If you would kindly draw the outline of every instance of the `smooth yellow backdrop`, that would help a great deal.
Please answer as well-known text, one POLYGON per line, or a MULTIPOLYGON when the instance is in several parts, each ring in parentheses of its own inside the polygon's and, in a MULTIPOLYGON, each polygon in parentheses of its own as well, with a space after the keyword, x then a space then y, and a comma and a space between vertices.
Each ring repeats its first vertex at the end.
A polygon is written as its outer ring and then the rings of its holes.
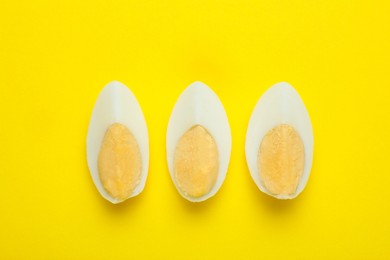
POLYGON ((0 7, 0 259, 367 259, 390 259, 390 173, 389 164, 390 130, 389 86, 390 66, 390 4, 386 1, 309 1, 305 0, 229 1, 19 1, 3 0, 0 7), (312 119, 315 138, 314 164, 307 187, 299 197, 291 201, 280 201, 262 194, 251 179, 245 161, 244 146, 247 124, 254 105, 267 88, 280 81, 286 81, 295 86, 305 103, 312 119), (204 203, 192 204, 182 199, 175 189, 168 173, 165 156, 165 138, 167 123, 175 101, 184 88, 197 79, 206 83, 218 94, 226 109, 232 129, 233 147, 227 179, 216 196, 204 203), (131 88, 140 102, 148 124, 150 140, 150 170, 145 190, 142 194, 119 205, 112 205, 102 198, 93 185, 86 163, 86 140, 87 128, 94 103, 103 86, 111 80, 119 80, 131 88))

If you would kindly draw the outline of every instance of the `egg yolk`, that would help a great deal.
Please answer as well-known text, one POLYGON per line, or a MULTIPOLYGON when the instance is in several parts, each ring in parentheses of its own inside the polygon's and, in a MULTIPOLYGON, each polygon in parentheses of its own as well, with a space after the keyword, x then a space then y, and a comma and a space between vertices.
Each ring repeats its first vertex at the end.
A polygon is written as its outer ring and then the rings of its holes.
POLYGON ((141 157, 138 143, 128 128, 122 124, 114 123, 107 130, 102 142, 98 158, 98 170, 101 182, 106 191, 114 198, 121 200, 128 198, 132 193, 139 182, 141 177, 141 157))
POLYGON ((277 195, 290 195, 295 193, 301 177, 303 173, 305 156, 303 143, 298 133, 292 126, 285 124, 280 124, 269 131, 264 137, 260 145, 257 162, 260 176, 265 187, 270 193, 277 195))
POLYGON ((218 174, 219 163, 217 146, 214 139, 205 128, 199 125, 196 125, 191 128, 181 137, 176 146, 174 157, 174 173, 177 184, 180 190, 187 196, 197 198, 209 193, 216 182, 218 174))

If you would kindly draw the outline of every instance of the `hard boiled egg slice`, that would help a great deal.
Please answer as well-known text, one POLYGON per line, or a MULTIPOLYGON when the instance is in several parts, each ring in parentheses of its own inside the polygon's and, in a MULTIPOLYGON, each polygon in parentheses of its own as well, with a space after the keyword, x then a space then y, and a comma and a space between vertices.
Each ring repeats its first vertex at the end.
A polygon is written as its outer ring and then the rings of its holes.
POLYGON ((293 87, 287 83, 278 83, 267 90, 259 100, 255 107, 249 122, 246 138, 246 144, 245 149, 247 162, 250 173, 255 183, 262 192, 279 199, 292 199, 302 192, 308 180, 312 166, 313 150, 313 131, 309 115, 304 104, 299 95, 293 87))
POLYGON ((109 201, 113 203, 118 203, 137 195, 144 189, 145 184, 148 173, 149 155, 148 131, 142 110, 134 94, 123 84, 117 81, 113 81, 105 86, 99 95, 93 110, 88 130, 87 139, 87 160, 89 168, 94 184, 102 196, 109 201))
POLYGON ((231 132, 226 113, 221 102, 215 93, 207 86, 200 82, 195 82, 188 87, 180 96, 173 109, 168 125, 166 141, 167 157, 168 166, 172 180, 178 191, 184 198, 192 202, 198 202, 203 201, 213 196, 220 188, 225 178, 230 159, 231 147, 231 132))

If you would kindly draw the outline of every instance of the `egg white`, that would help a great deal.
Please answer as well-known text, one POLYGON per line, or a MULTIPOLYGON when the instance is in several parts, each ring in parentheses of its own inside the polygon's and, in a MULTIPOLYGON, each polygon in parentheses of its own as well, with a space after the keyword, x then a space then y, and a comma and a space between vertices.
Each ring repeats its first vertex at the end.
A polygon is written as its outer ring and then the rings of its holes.
POLYGON ((128 198, 138 195, 144 188, 148 173, 149 159, 149 146, 148 131, 145 119, 139 103, 133 93, 124 84, 114 81, 106 85, 100 93, 93 109, 88 129, 87 140, 87 161, 91 176, 96 187, 100 194, 107 200, 115 204, 124 201, 111 197, 104 188, 100 180, 98 169, 98 156, 103 138, 108 128, 114 123, 119 123, 124 125, 130 130, 137 142, 140 150, 142 167, 140 183, 135 188, 133 192, 128 198))
POLYGON ((182 197, 192 202, 201 202, 215 195, 222 185, 226 176, 229 164, 231 151, 231 132, 227 116, 223 106, 217 95, 206 85, 200 82, 195 82, 185 89, 178 99, 171 114, 168 125, 166 139, 166 149, 168 166, 171 178, 182 197), (176 181, 174 173, 174 155, 176 146, 180 138, 194 125, 201 125, 206 129, 214 139, 218 150, 219 160, 219 168, 216 182, 210 192, 198 198, 187 196, 180 190, 176 181))
POLYGON ((283 82, 274 85, 265 92, 258 101, 251 115, 247 131, 245 149, 247 164, 252 178, 261 191, 271 196, 281 199, 292 199, 299 195, 305 187, 309 178, 312 165, 314 140, 312 126, 308 112, 301 98, 295 89, 287 83, 283 82), (301 138, 304 146, 305 160, 303 173, 295 193, 290 195, 276 195, 269 192, 265 187, 261 179, 257 163, 259 148, 262 141, 267 132, 279 124, 286 124, 290 125, 297 131, 301 138))

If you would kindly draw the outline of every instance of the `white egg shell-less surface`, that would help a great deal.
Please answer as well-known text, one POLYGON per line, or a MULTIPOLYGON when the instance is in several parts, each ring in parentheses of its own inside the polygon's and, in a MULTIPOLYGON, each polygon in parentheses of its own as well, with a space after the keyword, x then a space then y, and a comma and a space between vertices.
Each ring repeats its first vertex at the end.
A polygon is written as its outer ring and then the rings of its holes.
POLYGON ((302 192, 309 178, 312 165, 314 140, 312 126, 308 112, 302 100, 297 92, 292 86, 287 83, 282 82, 274 85, 263 94, 257 103, 251 116, 247 130, 245 150, 248 167, 252 178, 260 190, 265 193, 279 199, 292 199, 302 192), (305 160, 303 173, 295 193, 290 195, 279 195, 271 194, 264 186, 260 176, 257 163, 259 148, 263 138, 270 129, 281 124, 286 124, 290 125, 297 131, 301 138, 304 146, 305 160))
POLYGON ((115 123, 119 123, 124 125, 130 130, 137 142, 140 150, 142 167, 140 183, 135 188, 129 198, 138 195, 144 188, 148 173, 149 159, 149 143, 147 125, 141 108, 134 94, 123 84, 114 80, 105 86, 99 95, 94 107, 88 129, 87 140, 87 160, 90 172, 94 183, 99 192, 104 198, 113 203, 118 203, 122 201, 114 198, 109 195, 104 188, 100 180, 98 169, 98 157, 102 141, 108 127, 115 123))
POLYGON ((166 143, 167 161, 170 174, 173 181, 177 189, 182 196, 188 200, 194 202, 198 202, 203 201, 213 196, 220 188, 226 176, 229 164, 231 151, 231 132, 227 116, 223 106, 217 95, 207 86, 200 82, 195 82, 185 89, 178 99, 174 107, 170 117, 167 130, 166 143), (206 129, 214 139, 218 150, 219 165, 218 176, 215 184, 209 193, 197 198, 186 196, 178 187, 174 173, 174 155, 176 146, 182 135, 194 125, 201 125, 206 129))

